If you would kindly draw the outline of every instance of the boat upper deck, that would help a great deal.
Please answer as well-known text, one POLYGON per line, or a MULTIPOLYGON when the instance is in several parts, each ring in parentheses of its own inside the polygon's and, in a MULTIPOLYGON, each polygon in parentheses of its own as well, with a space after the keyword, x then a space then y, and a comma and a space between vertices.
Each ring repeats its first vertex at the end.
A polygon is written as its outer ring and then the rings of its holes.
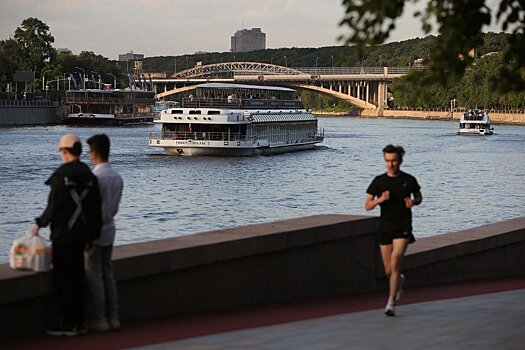
POLYGON ((150 105, 154 105, 155 102, 154 97, 154 92, 150 91, 141 91, 111 90, 85 89, 87 90, 68 90, 66 93, 66 104, 100 104, 104 105, 121 104, 150 105))
POLYGON ((462 114, 461 120, 462 122, 466 121, 473 122, 479 121, 477 122, 489 122, 489 118, 487 113, 483 110, 469 110, 462 114))
POLYGON ((293 110, 304 109, 303 101, 297 100, 275 99, 250 99, 228 98, 190 97, 186 97, 182 99, 182 108, 210 108, 233 109, 295 109, 293 110))
POLYGON ((182 98, 182 108, 211 108, 234 109, 290 109, 295 110, 300 109, 304 109, 304 105, 299 97, 295 96, 295 90, 289 88, 276 86, 254 85, 215 83, 205 83, 196 86, 195 95, 192 92, 189 96, 182 98))

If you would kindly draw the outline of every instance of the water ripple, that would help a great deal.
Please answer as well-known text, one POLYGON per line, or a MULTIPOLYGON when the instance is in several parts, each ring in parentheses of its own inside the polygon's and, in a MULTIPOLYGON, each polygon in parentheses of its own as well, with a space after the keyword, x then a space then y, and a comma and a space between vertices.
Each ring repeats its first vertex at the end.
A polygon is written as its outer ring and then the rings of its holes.
POLYGON ((185 235, 199 232, 310 215, 335 213, 363 215, 379 215, 379 209, 370 213, 364 210, 365 190, 374 176, 385 171, 381 150, 387 143, 402 144, 407 151, 402 168, 417 177, 422 187, 424 203, 414 209, 414 228, 417 237, 425 237, 522 216, 525 199, 525 183, 522 178, 525 171, 525 126, 496 126, 497 134, 489 137, 464 137, 456 134, 457 122, 323 117, 320 122, 325 131, 325 142, 315 150, 267 157, 229 158, 198 157, 192 158, 166 156, 159 150, 147 147, 147 134, 159 126, 126 128, 73 128, 64 126, 0 129, 0 245, 6 249, 0 250, 0 262, 7 261, 7 252, 12 240, 30 228, 44 209, 49 188, 43 183, 60 163, 56 144, 64 132, 76 132, 84 141, 93 134, 106 132, 112 140, 112 163, 125 180, 124 194, 117 219, 117 245, 185 235))

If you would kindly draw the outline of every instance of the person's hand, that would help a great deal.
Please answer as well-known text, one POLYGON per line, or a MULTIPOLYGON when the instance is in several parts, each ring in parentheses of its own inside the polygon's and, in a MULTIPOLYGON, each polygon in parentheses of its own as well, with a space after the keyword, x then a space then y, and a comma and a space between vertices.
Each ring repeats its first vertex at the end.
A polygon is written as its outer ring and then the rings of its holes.
POLYGON ((33 236, 38 236, 38 234, 40 227, 37 225, 33 226, 33 227, 31 232, 33 236))
POLYGON ((414 201, 409 197, 405 198, 404 199, 406 207, 407 208, 409 209, 414 206, 414 201))
POLYGON ((381 203, 382 203, 388 200, 389 200, 390 196, 390 192, 387 190, 388 191, 384 191, 378 199, 380 204, 381 203))

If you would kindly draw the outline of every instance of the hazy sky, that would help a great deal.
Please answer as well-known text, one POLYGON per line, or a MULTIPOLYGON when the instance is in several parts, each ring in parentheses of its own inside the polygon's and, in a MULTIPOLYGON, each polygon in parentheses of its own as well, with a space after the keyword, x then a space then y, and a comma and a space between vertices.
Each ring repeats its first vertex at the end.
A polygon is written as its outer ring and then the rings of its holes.
MULTIPOLYGON (((54 48, 69 48, 75 55, 83 51, 90 51, 115 60, 119 54, 131 51, 149 56, 165 56, 191 54, 197 51, 218 52, 229 51, 231 34, 242 28, 260 27, 266 34, 267 48, 296 47, 317 47, 341 45, 336 39, 346 30, 338 25, 344 14, 340 0, 104 0, 0 0, 0 39, 8 39, 25 18, 35 17, 46 23, 55 39, 54 48)), ((414 7, 408 7, 389 42, 424 36, 419 20, 413 18, 414 7)))

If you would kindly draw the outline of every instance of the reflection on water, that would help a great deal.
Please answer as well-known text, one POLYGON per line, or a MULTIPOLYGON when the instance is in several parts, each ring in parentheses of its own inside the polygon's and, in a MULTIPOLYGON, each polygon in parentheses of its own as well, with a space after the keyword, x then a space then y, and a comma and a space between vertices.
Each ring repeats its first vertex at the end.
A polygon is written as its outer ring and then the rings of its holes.
MULTIPOLYGON (((13 239, 31 227, 44 208, 49 189, 43 183, 60 162, 57 143, 61 135, 67 132, 75 132, 84 140, 96 133, 106 132, 112 140, 112 162, 125 180, 124 194, 117 220, 118 232, 117 244, 164 238, 235 226, 317 214, 334 213, 365 215, 379 215, 379 208, 368 214, 364 209, 365 189, 374 176, 385 171, 381 150, 387 143, 402 144, 407 151, 402 169, 416 176, 422 188, 424 203, 414 209, 414 225, 416 237, 429 236, 499 221, 523 215, 525 185, 522 177, 525 172, 525 127, 496 125, 496 135, 481 137, 456 135, 457 122, 437 121, 364 119, 348 117, 321 117, 321 126, 325 128, 325 142, 316 150, 264 157, 232 158, 199 157, 195 158, 164 156, 161 150, 147 147, 147 135, 159 126, 120 128, 75 128, 63 126, 0 129, 0 245, 0 262, 6 262, 9 246, 13 239)), ((82 159, 89 160, 85 151, 82 159)))

